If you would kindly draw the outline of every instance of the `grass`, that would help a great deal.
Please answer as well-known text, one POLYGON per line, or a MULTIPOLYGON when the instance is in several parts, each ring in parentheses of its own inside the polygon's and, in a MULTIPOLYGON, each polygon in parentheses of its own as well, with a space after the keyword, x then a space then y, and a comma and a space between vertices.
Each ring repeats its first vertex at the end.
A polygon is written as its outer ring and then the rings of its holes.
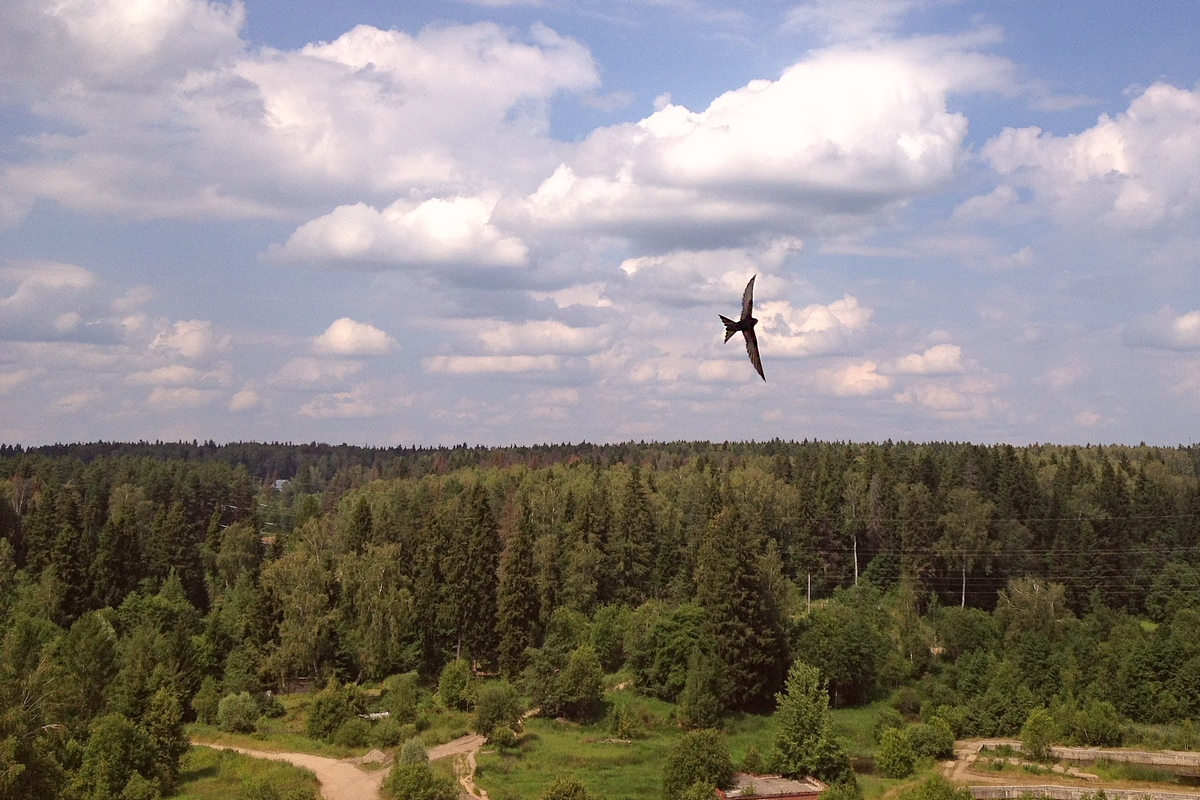
POLYGON ((876 720, 880 712, 888 705, 886 701, 878 701, 869 705, 859 707, 836 709, 832 711, 835 735, 843 741, 849 756, 853 759, 862 759, 873 758, 877 745, 874 738, 874 731, 876 720))
POLYGON ((226 800, 236 797, 245 783, 255 779, 267 782, 282 796, 295 790, 308 790, 313 798, 317 798, 317 782, 310 772, 286 763, 252 758, 228 751, 221 751, 203 747, 193 747, 182 758, 180 784, 172 796, 173 800, 226 800))

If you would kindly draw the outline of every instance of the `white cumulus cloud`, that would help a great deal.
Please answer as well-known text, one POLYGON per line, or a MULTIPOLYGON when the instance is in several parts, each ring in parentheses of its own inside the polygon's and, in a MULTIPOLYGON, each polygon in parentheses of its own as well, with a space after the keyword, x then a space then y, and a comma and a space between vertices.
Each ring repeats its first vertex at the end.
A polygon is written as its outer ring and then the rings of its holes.
POLYGON ((299 227, 284 244, 270 247, 265 255, 271 260, 320 266, 342 266, 376 268, 441 265, 455 266, 516 267, 527 263, 528 249, 520 239, 506 234, 491 224, 490 219, 496 200, 482 197, 455 197, 444 199, 436 198, 417 203, 402 200, 380 210, 361 203, 340 206, 328 215, 312 220, 299 227))
POLYGON ((920 353, 908 354, 897 359, 891 370, 892 373, 906 375, 942 375, 962 372, 964 368, 961 359, 961 346, 950 344, 938 344, 920 353))
POLYGON ((346 316, 335 321, 320 335, 313 340, 313 348, 316 353, 346 356, 361 356, 384 355, 395 349, 396 343, 394 339, 383 331, 369 324, 355 321, 346 316))
POLYGON ((203 320, 180 320, 158 333, 150 344, 150 349, 174 353, 192 360, 202 359, 220 351, 227 350, 231 343, 231 337, 227 334, 214 333, 211 321, 203 320))
POLYGON ((873 313, 871 309, 860 306, 856 297, 846 294, 842 299, 826 305, 813 304, 797 310, 785 301, 774 301, 756 305, 755 314, 759 321, 760 345, 764 353, 769 352, 774 356, 808 356, 845 352, 854 342, 858 334, 865 330, 873 313))
POLYGON ((1124 343, 1135 346, 1173 350, 1189 350, 1200 349, 1200 309, 1178 314, 1168 305, 1154 313, 1136 318, 1124 330, 1124 343))
POLYGON ((871 360, 865 362, 848 364, 840 367, 818 370, 816 374, 817 383, 820 388, 839 396, 863 396, 873 394, 888 389, 892 384, 892 379, 877 372, 877 364, 871 360))

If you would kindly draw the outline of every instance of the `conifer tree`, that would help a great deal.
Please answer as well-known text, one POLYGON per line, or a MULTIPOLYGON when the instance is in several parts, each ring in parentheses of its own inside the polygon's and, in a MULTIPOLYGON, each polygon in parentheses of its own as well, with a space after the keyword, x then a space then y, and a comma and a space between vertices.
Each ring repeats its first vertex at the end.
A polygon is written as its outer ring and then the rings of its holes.
POLYGON ((722 665, 728 681, 728 702, 732 708, 747 709, 764 706, 781 685, 787 657, 787 644, 776 598, 772 597, 762 569, 762 537, 750 529, 737 505, 730 505, 713 519, 698 555, 695 574, 696 602, 704 611, 704 630, 715 657, 722 665))
POLYGON ((524 665, 526 649, 536 645, 539 614, 538 594, 533 572, 533 527, 528 505, 522 502, 518 510, 516 523, 509 535, 500 558, 496 626, 499 643, 498 659, 501 672, 511 679, 519 675, 524 665))

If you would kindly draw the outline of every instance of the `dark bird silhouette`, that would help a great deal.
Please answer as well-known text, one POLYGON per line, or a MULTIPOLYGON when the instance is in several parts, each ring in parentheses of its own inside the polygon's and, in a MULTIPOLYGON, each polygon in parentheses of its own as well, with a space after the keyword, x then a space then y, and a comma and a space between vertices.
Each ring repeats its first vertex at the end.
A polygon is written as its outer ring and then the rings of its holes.
POLYGON ((762 366, 755 332, 754 328, 758 320, 752 316, 753 300, 753 289, 756 275, 751 278, 744 291, 742 302, 741 318, 735 321, 719 314, 720 318, 725 325, 725 343, 735 334, 740 331, 744 336, 748 355, 754 367, 765 382, 765 377, 762 366))

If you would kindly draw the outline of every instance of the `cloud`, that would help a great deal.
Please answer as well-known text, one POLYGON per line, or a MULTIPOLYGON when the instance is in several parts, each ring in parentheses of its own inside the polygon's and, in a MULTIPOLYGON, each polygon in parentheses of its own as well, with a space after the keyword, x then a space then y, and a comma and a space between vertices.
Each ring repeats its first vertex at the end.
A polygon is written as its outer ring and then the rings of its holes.
POLYGON ((261 399, 257 392, 253 390, 246 389, 239 391, 232 396, 228 404, 228 409, 233 412, 239 412, 249 410, 261 405, 261 399))
POLYGON ((1200 310, 1176 314, 1170 306, 1165 306, 1155 313, 1135 318, 1124 330, 1123 337, 1125 344, 1132 346, 1171 350, 1191 350, 1200 349, 1200 310))
MULTIPOLYGON (((1126 111, 1115 116, 1101 115, 1095 126, 1076 134, 1057 136, 1035 127, 1007 128, 984 145, 980 155, 1010 186, 1030 189, 1033 195, 1031 213, 1049 213, 1061 221, 1092 228, 1114 226, 1124 229, 1172 228, 1194 226, 1200 206, 1200 90, 1188 90, 1157 82, 1133 98, 1126 111)), ((995 201, 977 201, 971 213, 987 213, 990 208, 1001 210, 1014 204, 1012 191, 994 190, 995 201)))
POLYGON ((173 387, 157 386, 151 392, 147 399, 147 404, 153 409, 163 411, 198 408, 212 404, 220 395, 219 390, 208 390, 189 387, 173 387))
POLYGON ((228 335, 218 335, 213 332, 212 323, 206 320, 182 320, 174 323, 170 328, 160 331, 150 343, 150 349, 177 354, 187 359, 196 360, 202 359, 229 348, 232 338, 228 335))
POLYGON ((313 348, 316 353, 346 356, 364 356, 383 355, 393 351, 396 346, 395 340, 385 332, 369 324, 357 322, 346 316, 335 321, 319 336, 313 340, 313 348))
POLYGON ((787 69, 777 80, 757 80, 720 96, 699 113, 671 103, 637 123, 599 129, 584 140, 526 202, 524 210, 535 223, 551 228, 600 230, 658 246, 694 246, 766 234, 861 231, 908 200, 947 185, 961 159, 967 118, 946 110, 946 91, 957 78, 948 76, 928 56, 893 47, 868 50, 824 50, 787 69))
POLYGON ((413 406, 412 397, 397 395, 389 389, 384 390, 367 384, 360 384, 348 391, 323 394, 318 395, 301 406, 297 413, 301 417, 316 419, 347 418, 369 418, 392 414, 399 410, 413 406))
POLYGON ((908 354, 897 359, 889 371, 894 374, 907 375, 942 375, 962 372, 964 368, 961 359, 961 347, 950 344, 939 344, 920 353, 908 354))
POLYGON ((873 394, 888 389, 892 384, 892 379, 876 372, 877 363, 870 361, 838 367, 818 370, 816 374, 817 385, 823 390, 839 396, 863 396, 873 394))
POLYGON ((473 196, 486 188, 533 181, 553 166, 547 107, 558 93, 592 91, 600 84, 596 68, 586 47, 539 24, 522 33, 493 24, 432 25, 414 34, 361 25, 334 39, 293 50, 253 49, 238 36, 245 15, 241 6, 190 0, 130 4, 116 0, 57 4, 51 14, 30 0, 19 0, 0 13, 0 75, 42 118, 63 123, 68 132, 26 139, 27 156, 0 168, 0 185, 5 187, 0 217, 9 222, 40 197, 99 214, 141 218, 286 218, 343 203, 348 194, 378 199, 473 196))
POLYGON ((797 310, 785 301, 774 301, 756 305, 755 315, 759 320, 760 346, 765 357, 768 352, 773 356, 806 356, 844 353, 852 348, 859 334, 864 331, 873 313, 871 309, 860 306, 856 297, 846 294, 842 299, 826 305, 813 304, 797 310))
POLYGON ((455 197, 447 199, 431 199, 420 203, 397 201, 381 211, 362 203, 340 206, 328 215, 310 221, 299 227, 283 245, 272 245, 264 256, 270 261, 326 266, 343 266, 365 268, 397 268, 413 266, 519 267, 527 263, 528 249, 520 239, 505 234, 489 222, 496 200, 478 197, 455 197))
POLYGON ((126 380, 131 384, 160 386, 173 385, 184 385, 196 382, 201 377, 201 373, 194 368, 182 365, 172 365, 147 371, 136 372, 129 375, 126 380))
POLYGON ((514 323, 493 320, 485 323, 485 327, 477 333, 479 341, 488 352, 500 354, 585 354, 597 352, 608 345, 610 338, 609 330, 604 327, 579 328, 570 326, 556 320, 549 320, 514 323))
POLYGON ((93 303, 92 292, 98 285, 98 280, 92 272, 76 265, 45 261, 18 261, 0 267, 0 285, 16 284, 12 294, 5 297, 0 289, 0 339, 27 341, 116 341, 115 332, 110 324, 86 324, 81 310, 91 313, 93 303))
POLYGON ((286 389, 305 390, 333 387, 342 383, 360 371, 364 366, 364 362, 356 360, 326 359, 319 359, 308 357, 297 357, 287 362, 272 375, 270 380, 273 385, 286 389))
POLYGON ((492 373, 503 373, 512 374, 534 372, 549 372, 558 370, 562 362, 561 357, 556 355, 512 355, 508 356, 433 356, 423 360, 422 365, 426 372, 456 375, 466 375, 492 373))
POLYGON ((4 395, 9 393, 28 381, 39 372, 33 369, 19 369, 11 371, 0 371, 0 395, 4 395))

